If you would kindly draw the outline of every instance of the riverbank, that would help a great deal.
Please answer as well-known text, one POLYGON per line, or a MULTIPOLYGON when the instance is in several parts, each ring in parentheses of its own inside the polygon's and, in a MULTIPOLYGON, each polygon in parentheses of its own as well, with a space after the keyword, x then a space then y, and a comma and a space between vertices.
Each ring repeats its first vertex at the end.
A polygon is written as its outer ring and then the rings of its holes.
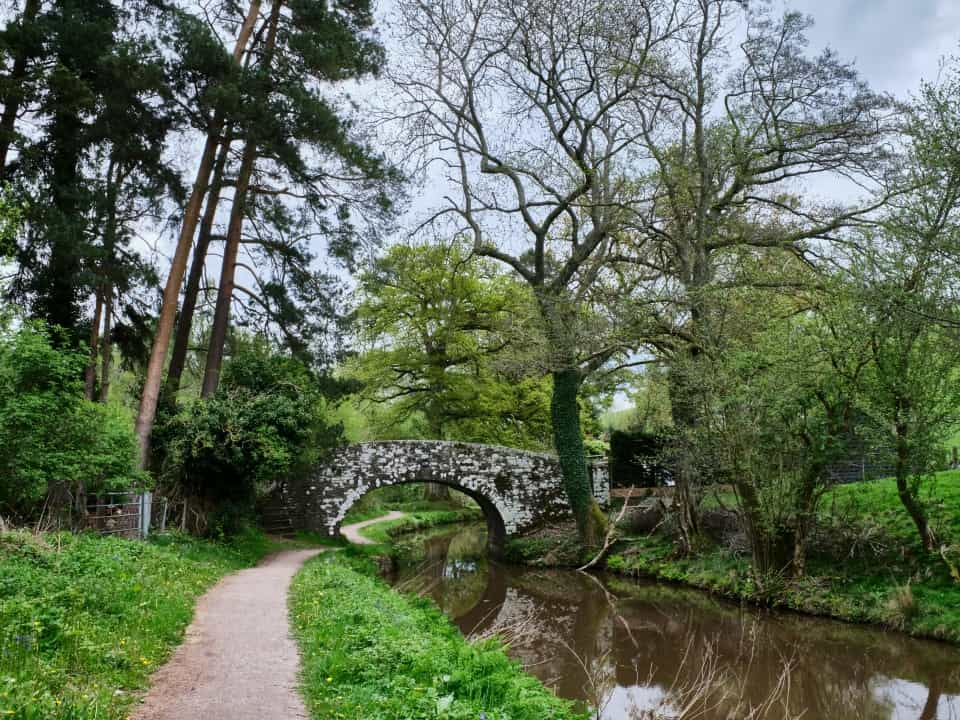
POLYGON ((477 508, 440 509, 405 512, 403 516, 368 525, 359 529, 359 534, 368 540, 376 544, 389 544, 399 536, 446 525, 469 523, 483 521, 482 511, 477 508))
MULTIPOLYGON (((630 534, 627 529, 607 559, 606 570, 620 574, 686 584, 730 599, 848 621, 880 625, 920 637, 927 637, 960 644, 960 583, 952 575, 960 549, 960 471, 940 473, 925 495, 933 526, 945 547, 944 556, 924 552, 912 524, 901 506, 892 479, 841 486, 829 494, 821 504, 820 528, 811 548, 807 576, 799 580, 768 581, 762 588, 756 586, 742 543, 706 538, 693 556, 678 556, 672 537, 661 530, 630 534)), ((508 556, 512 561, 543 565, 568 566, 584 563, 588 556, 567 533, 548 530, 533 537, 519 539, 508 545, 508 556)))
POLYGON ((491 640, 468 642, 433 603, 400 595, 375 576, 377 568, 367 551, 350 548, 309 562, 294 580, 291 598, 291 617, 302 654, 304 691, 311 716, 317 720, 340 718, 352 720, 375 717, 381 720, 416 720, 440 717, 456 720, 483 718, 490 720, 576 720, 587 718, 550 692, 537 679, 525 673, 517 662, 508 658, 501 644, 491 640))
POLYGON ((89 535, 54 534, 36 535, 26 532, 0 533, 0 717, 16 720, 119 720, 125 717, 153 671, 168 658, 192 618, 196 599, 223 576, 255 564, 280 546, 259 532, 249 531, 226 543, 216 543, 176 534, 160 536, 148 542, 89 535))

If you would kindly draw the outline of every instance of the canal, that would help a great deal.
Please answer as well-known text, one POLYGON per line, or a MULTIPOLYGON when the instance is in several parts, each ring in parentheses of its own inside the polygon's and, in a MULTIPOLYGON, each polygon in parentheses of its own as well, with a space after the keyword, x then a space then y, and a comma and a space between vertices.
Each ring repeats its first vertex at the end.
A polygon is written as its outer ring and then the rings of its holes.
POLYGON ((510 654, 561 696, 595 709, 603 720, 640 720, 654 716, 719 720, 743 716, 752 708, 755 718, 801 717, 807 720, 960 720, 960 649, 875 628, 741 606, 687 588, 574 571, 511 567, 487 558, 485 527, 469 526, 401 538, 398 565, 390 580, 398 590, 431 597, 468 637, 502 634, 510 639, 510 654))

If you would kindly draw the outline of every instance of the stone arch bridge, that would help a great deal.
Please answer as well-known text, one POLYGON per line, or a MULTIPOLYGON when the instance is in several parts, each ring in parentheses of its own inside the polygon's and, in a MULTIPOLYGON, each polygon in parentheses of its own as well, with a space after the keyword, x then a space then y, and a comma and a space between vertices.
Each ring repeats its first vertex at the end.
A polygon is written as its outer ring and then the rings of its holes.
MULTIPOLYGON (((485 514, 491 551, 498 555, 507 536, 531 530, 546 523, 570 518, 571 512, 562 487, 559 462, 556 456, 495 446, 443 441, 386 441, 355 444, 338 448, 306 481, 282 488, 282 501, 294 527, 337 536, 343 518, 354 503, 368 491, 391 485, 427 482, 445 485, 465 493, 479 504, 485 514)), ((595 495, 602 505, 609 499, 609 477, 604 462, 591 467, 595 495)))

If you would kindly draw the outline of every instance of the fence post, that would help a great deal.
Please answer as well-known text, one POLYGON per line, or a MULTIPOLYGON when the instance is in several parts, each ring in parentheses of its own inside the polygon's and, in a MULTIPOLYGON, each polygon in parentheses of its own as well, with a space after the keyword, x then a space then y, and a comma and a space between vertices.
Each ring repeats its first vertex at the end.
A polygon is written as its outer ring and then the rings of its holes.
POLYGON ((139 533, 141 538, 144 539, 148 538, 151 523, 152 501, 152 493, 148 492, 143 492, 140 496, 140 522, 139 533))

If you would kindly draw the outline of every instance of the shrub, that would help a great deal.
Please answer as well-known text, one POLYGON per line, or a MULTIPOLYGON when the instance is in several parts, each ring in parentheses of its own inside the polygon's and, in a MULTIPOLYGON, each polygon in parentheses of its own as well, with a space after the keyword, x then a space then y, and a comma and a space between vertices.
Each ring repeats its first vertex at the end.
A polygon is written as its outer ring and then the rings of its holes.
POLYGON ((219 390, 210 398, 194 400, 159 421, 155 435, 163 484, 176 488, 214 514, 215 531, 228 534, 242 525, 242 516, 251 514, 258 495, 277 481, 299 475, 315 465, 324 452, 342 441, 342 426, 330 421, 325 398, 326 383, 297 360, 275 354, 262 347, 250 347, 234 356, 225 366, 219 390))
POLYGON ((60 334, 32 321, 17 328, 0 328, 0 478, 0 512, 30 517, 36 512, 49 491, 56 485, 71 493, 119 490, 146 483, 146 477, 137 470, 137 444, 130 417, 121 408, 94 403, 84 399, 82 377, 87 360, 85 351, 60 347, 60 334))

